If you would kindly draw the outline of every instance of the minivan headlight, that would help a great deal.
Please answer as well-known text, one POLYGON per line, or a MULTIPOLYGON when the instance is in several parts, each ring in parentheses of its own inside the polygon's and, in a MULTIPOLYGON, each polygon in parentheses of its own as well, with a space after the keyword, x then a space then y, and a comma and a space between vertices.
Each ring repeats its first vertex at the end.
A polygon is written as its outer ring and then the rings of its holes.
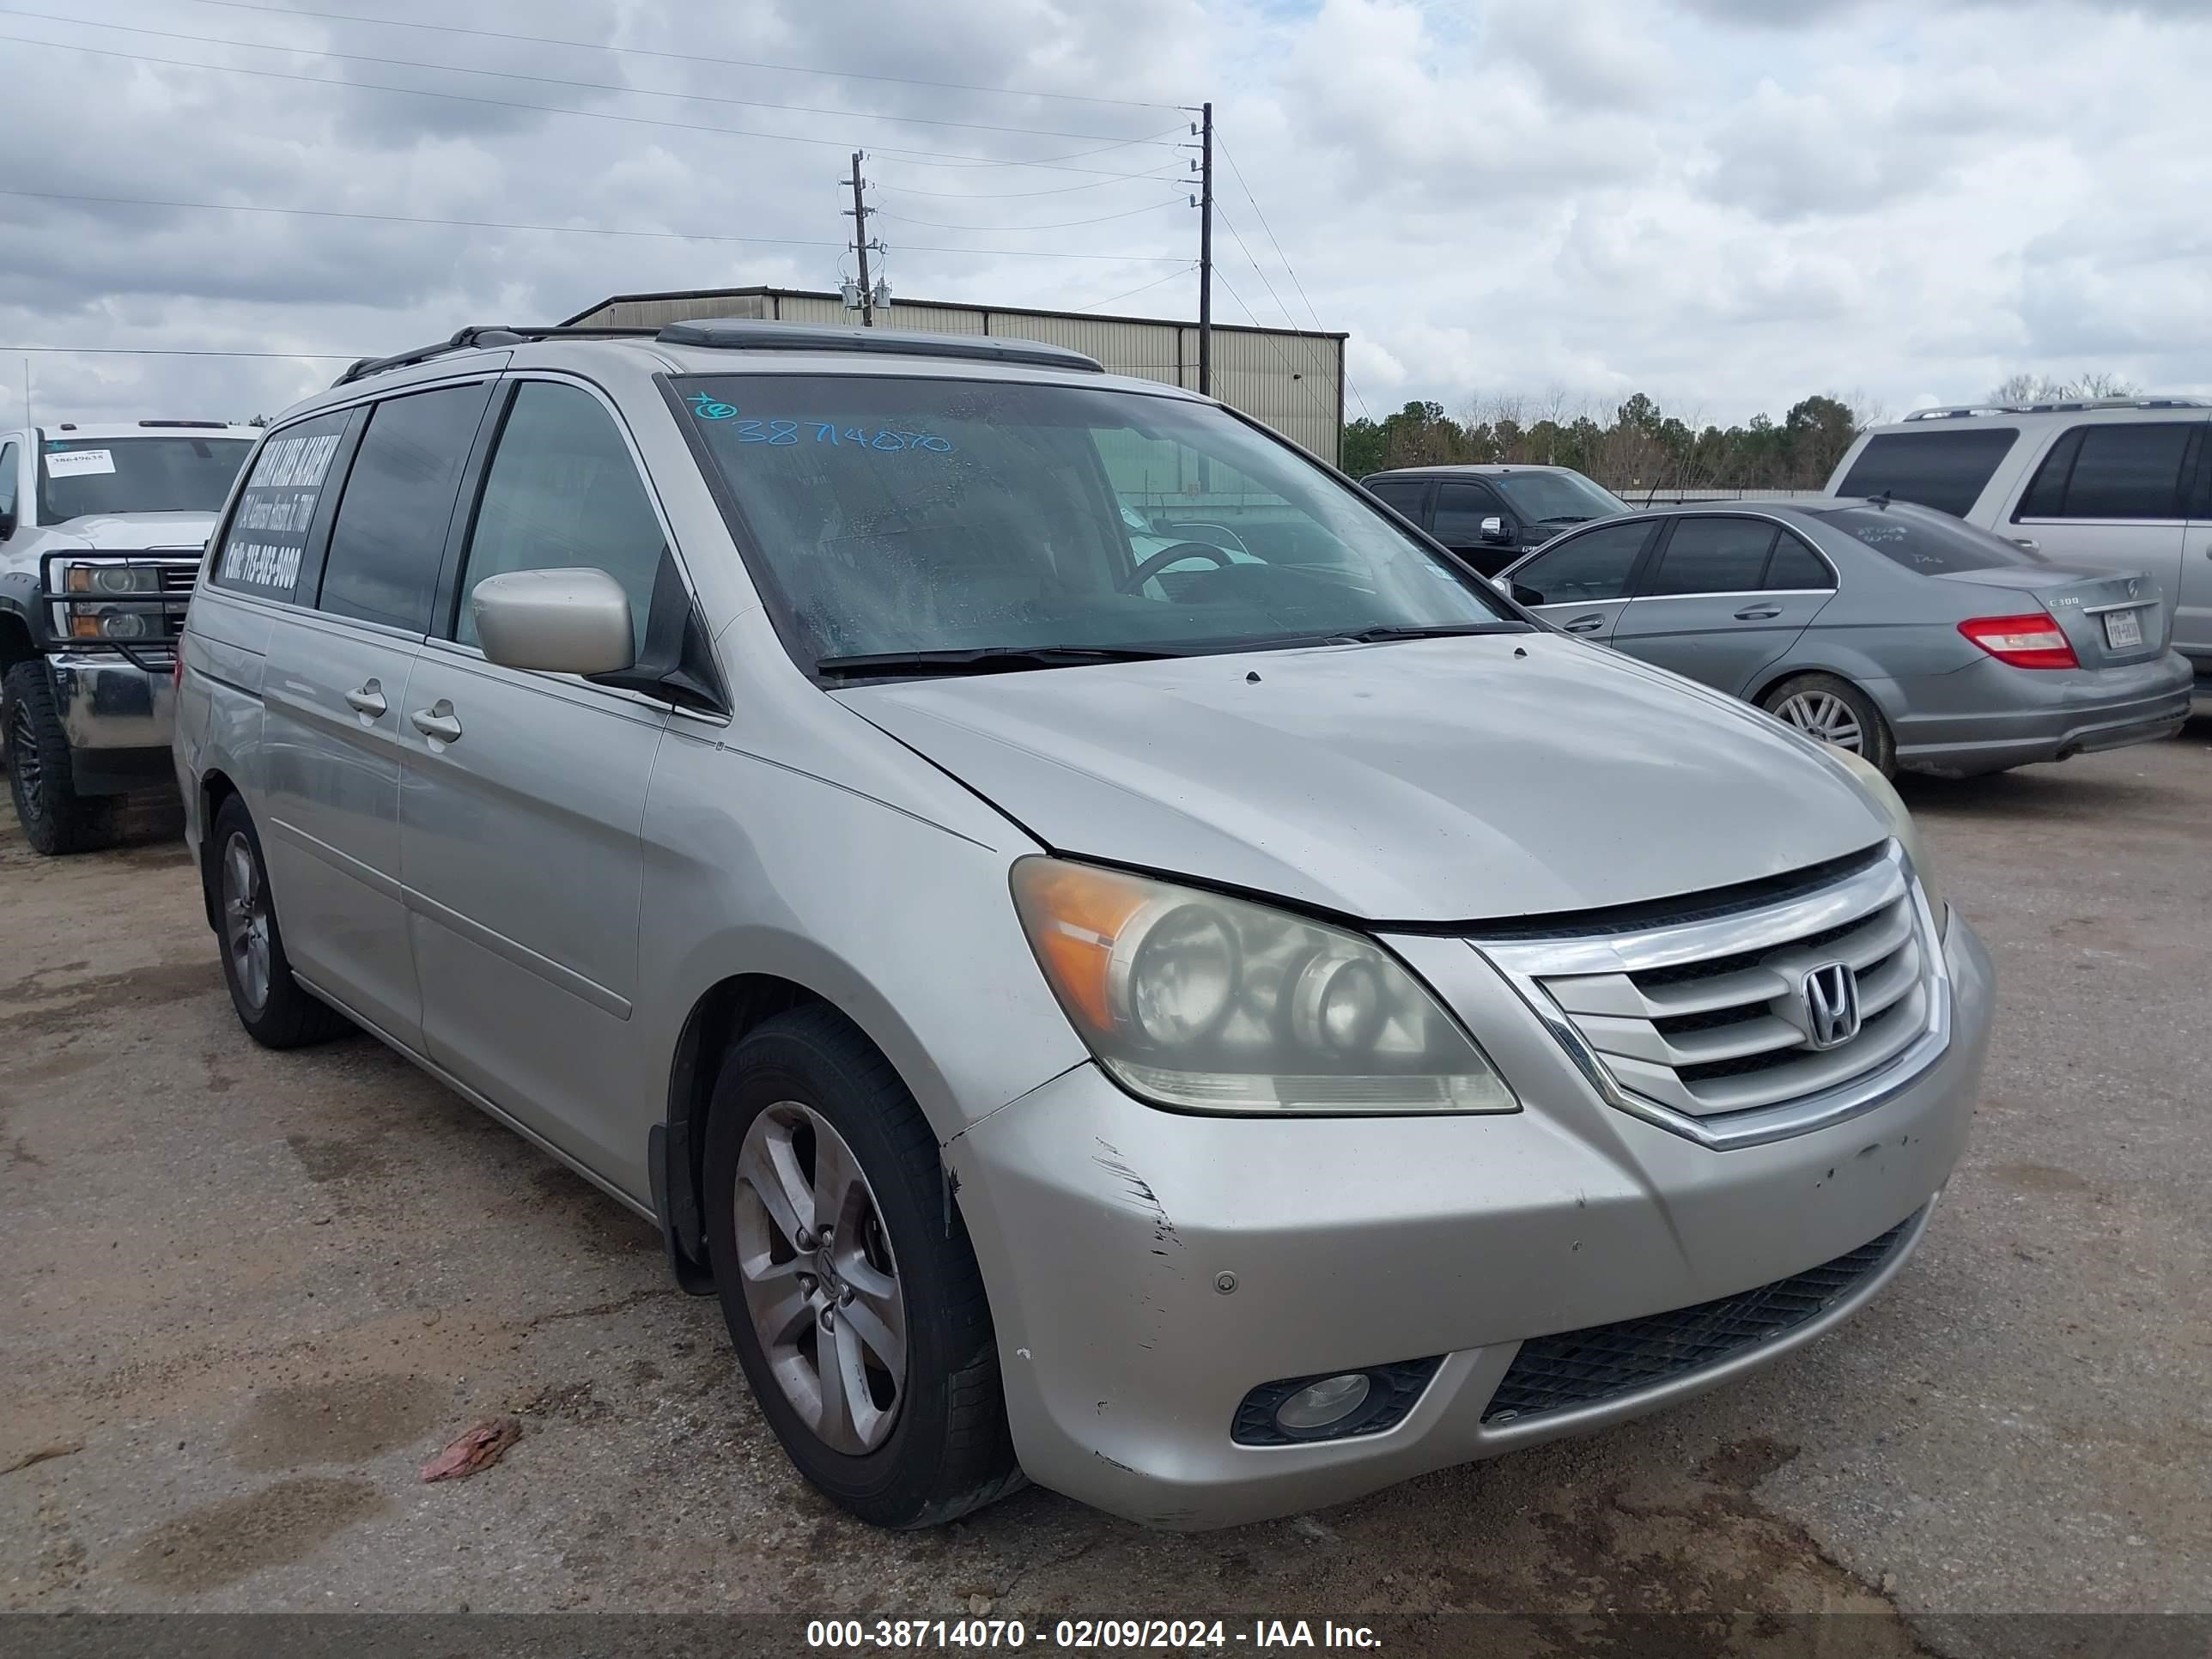
POLYGON ((1859 754, 1833 744, 1827 744, 1830 753, 1846 766, 1880 811, 1890 821, 1894 836, 1903 847, 1921 886, 1940 934, 1948 931, 1948 910, 1933 868, 1918 836, 1909 809, 1887 777, 1859 754))
POLYGON ((1255 903, 1103 868, 1044 857, 1027 857, 1012 866, 1012 889, 1019 917, 1044 975, 1071 1021, 1105 1069, 1134 1095, 1167 1107, 1200 1112, 1261 1115, 1511 1112, 1518 1100, 1457 1021, 1407 969, 1370 939, 1255 903))

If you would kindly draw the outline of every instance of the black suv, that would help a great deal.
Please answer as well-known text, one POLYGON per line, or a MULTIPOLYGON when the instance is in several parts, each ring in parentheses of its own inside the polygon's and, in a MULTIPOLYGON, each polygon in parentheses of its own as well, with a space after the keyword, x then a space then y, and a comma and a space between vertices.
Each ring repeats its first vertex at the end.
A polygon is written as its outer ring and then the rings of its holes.
POLYGON ((1630 505, 1573 469, 1540 465, 1490 464, 1403 468, 1370 475, 1360 481, 1367 489, 1488 576, 1496 574, 1516 559, 1576 525, 1632 511, 1630 505))

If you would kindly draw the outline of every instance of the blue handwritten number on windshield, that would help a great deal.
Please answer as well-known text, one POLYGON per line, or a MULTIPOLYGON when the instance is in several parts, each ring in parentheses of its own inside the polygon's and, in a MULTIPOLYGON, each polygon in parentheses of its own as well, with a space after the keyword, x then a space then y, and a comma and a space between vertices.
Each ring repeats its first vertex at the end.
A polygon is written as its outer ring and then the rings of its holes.
POLYGON ((690 401, 697 417, 710 420, 723 420, 733 418, 739 413, 734 405, 716 400, 710 394, 703 393, 691 394, 690 401))

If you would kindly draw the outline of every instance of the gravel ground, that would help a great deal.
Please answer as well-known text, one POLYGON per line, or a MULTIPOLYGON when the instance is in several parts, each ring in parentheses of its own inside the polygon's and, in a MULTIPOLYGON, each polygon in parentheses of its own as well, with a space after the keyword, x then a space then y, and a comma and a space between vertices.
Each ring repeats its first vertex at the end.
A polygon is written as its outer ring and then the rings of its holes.
MULTIPOLYGON (((1859 1612, 1854 1654, 1989 1649, 1987 1629, 1943 1614, 2212 1610, 2212 1158, 2202 1098, 2212 1035, 2212 720, 2172 742, 1970 783, 1906 785, 1954 902, 1984 932, 2002 974, 2000 1024, 1972 1146, 1916 1263, 1854 1325, 1747 1382, 1605 1436, 1427 1477, 1342 1510, 1197 1538, 1147 1533, 1034 1489, 949 1529, 884 1536, 844 1519, 795 1477, 750 1401, 714 1304, 673 1291, 650 1229, 365 1038, 286 1056, 256 1049, 234 1023, 182 848, 157 821, 112 851, 60 863, 31 855, 8 814, 0 834, 0 1224, 9 1303, 0 1365, 0 1606, 39 1611, 617 1610, 1011 1617, 1486 1611, 1615 1616, 1859 1612), (495 1412, 516 1415, 524 1437, 495 1468, 467 1480, 424 1486, 416 1469, 464 1425, 495 1412)), ((1700 1652, 1757 1644, 1744 1625, 1713 1625, 1700 1652)))

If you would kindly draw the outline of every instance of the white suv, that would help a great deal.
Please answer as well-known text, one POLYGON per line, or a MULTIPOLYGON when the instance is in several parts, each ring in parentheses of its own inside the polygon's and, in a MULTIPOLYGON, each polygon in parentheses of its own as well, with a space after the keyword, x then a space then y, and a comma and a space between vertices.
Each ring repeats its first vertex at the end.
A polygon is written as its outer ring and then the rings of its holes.
POLYGON ((2199 704, 2212 693, 2212 398, 2163 397, 1925 409, 1863 434, 1844 457, 1826 486, 1833 495, 1891 495, 1948 512, 2065 564, 2148 573, 2174 606, 2168 638, 2195 665, 2199 704))

